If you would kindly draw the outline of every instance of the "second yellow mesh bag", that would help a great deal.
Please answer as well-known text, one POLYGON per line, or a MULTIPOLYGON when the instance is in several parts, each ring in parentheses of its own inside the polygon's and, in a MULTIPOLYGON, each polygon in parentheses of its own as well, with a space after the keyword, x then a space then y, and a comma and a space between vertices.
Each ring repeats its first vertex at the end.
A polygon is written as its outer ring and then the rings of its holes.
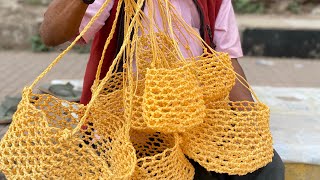
MULTIPOLYGON (((177 53, 173 47, 173 39, 163 32, 158 32, 151 36, 150 34, 140 36, 137 41, 136 57, 138 73, 138 81, 131 83, 135 85, 135 86, 131 92, 133 97, 132 102, 132 122, 133 128, 142 130, 145 129, 151 129, 166 132, 175 132, 182 131, 195 125, 201 123, 204 116, 203 112, 204 105, 202 100, 202 94, 196 81, 196 77, 189 71, 187 66, 180 68, 178 67, 184 64, 182 61, 177 61, 177 53), (162 53, 158 58, 158 60, 164 62, 163 66, 170 67, 172 68, 151 68, 151 65, 154 60, 151 44, 151 37, 155 39, 157 50, 162 53), (187 103, 191 99, 182 99, 186 96, 190 96, 191 93, 195 99, 187 103), (184 84, 175 80, 180 77, 184 77, 185 79, 184 84), (189 89, 189 92, 181 92, 185 88, 189 89), (157 117, 160 111, 163 116, 161 117, 157 117), (189 112, 181 112, 187 110, 189 107, 189 112), (191 112, 197 108, 197 112, 191 112), (191 109, 193 105, 195 105, 194 109, 191 109), (190 117, 185 117, 187 113, 190 117), (178 106, 183 106, 187 108, 181 107, 178 106)), ((159 62, 156 66, 162 66, 159 62)), ((130 95, 130 91, 126 94, 130 95)))
POLYGON ((204 123, 183 134, 183 150, 185 154, 196 161, 208 170, 220 173, 227 173, 231 175, 244 175, 265 166, 272 161, 273 154, 272 139, 269 127, 269 108, 265 105, 261 103, 247 102, 237 102, 222 101, 218 102, 212 102, 207 105, 206 116, 204 123))

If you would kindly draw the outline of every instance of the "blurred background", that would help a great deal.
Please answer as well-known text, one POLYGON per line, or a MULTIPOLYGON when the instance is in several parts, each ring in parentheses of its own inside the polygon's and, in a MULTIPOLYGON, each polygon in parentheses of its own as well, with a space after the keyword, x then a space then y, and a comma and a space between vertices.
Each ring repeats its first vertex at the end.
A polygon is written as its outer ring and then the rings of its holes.
MULTIPOLYGON (((271 109, 271 128, 274 139, 274 146, 286 164, 286 180, 320 180, 320 41, 320 0, 232 0, 236 14, 244 52, 246 56, 239 60, 244 69, 248 79, 253 88, 263 102, 267 103, 271 109)), ((4 101, 6 96, 18 96, 24 86, 31 83, 42 71, 68 44, 53 48, 46 47, 41 41, 38 31, 44 13, 51 0, 0 0, 0 97, 0 104, 4 101)), ((75 47, 53 71, 45 79, 42 83, 49 83, 55 80, 75 80, 81 82, 89 54, 90 45, 75 47)), ((0 125, 0 140, 8 128, 8 124, 0 125)), ((0 180, 5 178, 0 172, 0 180)))

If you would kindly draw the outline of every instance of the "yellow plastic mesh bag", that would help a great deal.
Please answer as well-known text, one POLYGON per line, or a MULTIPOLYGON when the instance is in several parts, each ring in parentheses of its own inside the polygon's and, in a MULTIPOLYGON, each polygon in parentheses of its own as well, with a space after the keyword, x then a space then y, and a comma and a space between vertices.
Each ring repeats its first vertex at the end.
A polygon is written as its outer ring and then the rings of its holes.
POLYGON ((192 180, 194 175, 194 168, 186 158, 183 153, 179 145, 181 142, 181 138, 176 134, 166 134, 155 132, 142 132, 133 130, 130 135, 133 144, 136 150, 138 160, 134 175, 132 179, 150 179, 154 180, 165 179, 179 180, 181 179, 188 180, 188 179, 192 180))
POLYGON ((254 95, 252 90, 232 68, 231 61, 227 54, 217 52, 207 45, 197 32, 183 21, 169 0, 119 0, 116 17, 109 36, 105 43, 92 89, 92 99, 87 106, 60 100, 49 95, 32 94, 32 90, 39 81, 75 44, 101 14, 111 0, 107 0, 85 28, 76 39, 30 86, 25 88, 22 100, 13 118, 13 122, 0 144, 0 169, 10 179, 193 179, 194 169, 185 157, 184 153, 207 169, 222 173, 243 175, 264 166, 270 161, 273 154, 271 136, 269 128, 269 109, 256 98, 257 102, 232 102, 226 101, 237 78, 254 95), (107 74, 100 80, 101 70, 106 51, 115 32, 120 10, 124 4, 124 36, 123 43, 107 74), (191 50, 190 43, 196 43, 204 51, 197 54, 191 50), (119 61, 123 61, 123 70, 118 70, 119 61), (150 10, 146 13, 141 9, 143 5, 150 10), (162 21, 155 21, 158 12, 162 21))
POLYGON ((271 162, 273 156, 272 139, 269 129, 269 108, 265 105, 261 103, 245 102, 235 102, 224 101, 220 102, 212 102, 207 105, 206 116, 204 123, 183 134, 183 138, 184 142, 182 146, 185 154, 196 161, 208 170, 220 173, 227 173, 233 175, 244 175, 262 167, 271 162))
MULTIPOLYGON (((49 95, 40 95, 32 94, 32 99, 29 99, 30 96, 25 89, 23 97, 13 118, 13 122, 8 131, 2 140, 0 149, 1 153, 0 158, 1 169, 9 179, 45 179, 49 178, 58 179, 64 178, 71 179, 97 179, 102 176, 108 179, 128 179, 132 173, 134 168, 136 159, 133 147, 128 138, 128 125, 120 118, 107 112, 103 112, 100 108, 94 107, 90 113, 93 113, 89 117, 81 130, 67 138, 64 136, 69 134, 78 124, 84 113, 86 107, 78 104, 60 100, 49 95)), ((98 102, 93 106, 100 106, 98 102)))

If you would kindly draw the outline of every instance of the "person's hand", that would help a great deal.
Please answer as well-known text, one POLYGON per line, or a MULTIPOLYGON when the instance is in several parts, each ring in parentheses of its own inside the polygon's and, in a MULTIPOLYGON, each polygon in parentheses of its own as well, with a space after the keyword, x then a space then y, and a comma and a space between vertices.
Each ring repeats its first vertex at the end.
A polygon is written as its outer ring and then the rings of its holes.
MULTIPOLYGON (((238 81, 240 80, 236 80, 235 86, 233 88, 230 93, 230 100, 233 101, 254 101, 254 99, 253 99, 250 91, 244 86, 238 81)), ((245 79, 246 79, 246 77, 242 68, 237 59, 232 59, 232 64, 234 68, 234 71, 240 75, 245 79)), ((247 83, 243 81, 241 82, 246 85, 247 85, 247 83)))
MULTIPOLYGON (((76 36, 79 32, 79 27, 81 23, 82 19, 85 14, 88 4, 85 3, 84 0, 53 0, 50 4, 46 12, 45 13, 43 22, 40 28, 40 34, 44 43, 48 46, 55 46, 63 43, 71 39, 76 36)), ((85 0, 90 3, 95 0, 85 0)))

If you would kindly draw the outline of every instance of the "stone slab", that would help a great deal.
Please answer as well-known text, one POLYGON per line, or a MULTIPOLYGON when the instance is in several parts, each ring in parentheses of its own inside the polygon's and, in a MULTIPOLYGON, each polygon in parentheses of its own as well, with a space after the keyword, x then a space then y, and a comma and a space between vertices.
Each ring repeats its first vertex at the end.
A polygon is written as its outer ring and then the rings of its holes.
POLYGON ((274 140, 274 147, 285 162, 293 162, 320 165, 320 98, 320 88, 294 88, 272 87, 255 86, 254 89, 261 101, 267 104, 270 108, 271 112, 270 125, 274 140))

